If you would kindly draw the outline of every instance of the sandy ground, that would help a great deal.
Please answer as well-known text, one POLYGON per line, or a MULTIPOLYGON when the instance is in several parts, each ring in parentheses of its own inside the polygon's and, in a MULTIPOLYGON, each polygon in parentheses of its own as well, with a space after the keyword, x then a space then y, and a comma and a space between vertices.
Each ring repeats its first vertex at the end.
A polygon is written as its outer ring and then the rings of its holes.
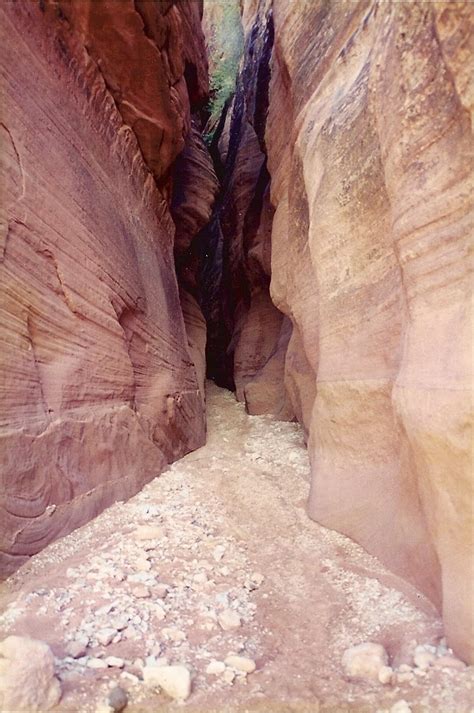
POLYGON ((308 489, 308 461, 299 425, 248 416, 233 395, 210 384, 208 388, 208 445, 177 462, 127 503, 117 503, 88 525, 48 547, 1 586, 0 635, 17 634, 34 636, 51 644, 64 692, 57 711, 86 713, 100 710, 111 686, 119 685, 128 691, 130 712, 186 709, 193 713, 374 712, 387 712, 404 699, 412 712, 467 713, 472 710, 473 668, 447 667, 440 620, 429 602, 347 538, 317 525, 304 514, 308 489), (340 660, 346 648, 369 640, 386 646, 395 675, 390 684, 346 679, 340 660), (193 672, 192 695, 184 702, 175 702, 143 682, 143 667, 164 660, 187 665, 193 672), (232 652, 254 659, 258 670, 246 676, 227 668, 223 673, 206 673, 210 661, 222 661, 232 652), (413 665, 413 651, 419 643, 436 647, 437 662, 426 671, 413 665), (236 628, 224 631, 219 619, 230 611, 238 616, 236 628), (77 659, 67 655, 68 645, 82 640, 85 650, 77 659), (152 539, 143 538, 143 526, 155 527, 152 539))

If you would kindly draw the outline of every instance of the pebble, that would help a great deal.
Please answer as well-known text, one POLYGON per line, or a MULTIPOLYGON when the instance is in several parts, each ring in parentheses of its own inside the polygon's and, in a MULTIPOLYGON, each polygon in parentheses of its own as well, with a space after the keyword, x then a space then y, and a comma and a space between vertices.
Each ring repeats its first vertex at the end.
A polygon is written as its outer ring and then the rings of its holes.
POLYGON ((182 631, 173 627, 164 627, 162 630, 162 634, 166 640, 167 639, 174 641, 183 641, 187 639, 185 632, 182 631))
POLYGON ((121 679, 129 681, 134 685, 138 684, 140 681, 139 677, 127 671, 123 671, 122 673, 121 671, 120 677, 121 679))
POLYGON ((390 708, 390 713, 412 713, 412 710, 408 703, 403 699, 402 699, 398 701, 390 708))
POLYGON ((366 642, 352 647, 345 651, 342 658, 342 662, 344 670, 347 676, 351 678, 363 678, 377 680, 381 668, 388 665, 388 657, 387 653, 382 645, 370 642, 366 642))
POLYGON ((125 615, 119 615, 110 620, 110 628, 116 629, 116 633, 123 630, 128 626, 129 622, 129 616, 125 615))
POLYGON ((89 639, 87 637, 83 637, 76 640, 70 642, 66 647, 66 654, 74 659, 80 658, 86 654, 87 647, 89 643, 89 639))
POLYGON ((123 667, 125 663, 124 659, 117 657, 113 656, 109 656, 104 659, 108 667, 118 668, 122 668, 123 667))
POLYGON ((206 673, 209 674, 213 674, 215 675, 220 674, 225 672, 226 666, 224 662, 220 661, 212 660, 208 665, 206 669, 206 673))
POLYGON ((154 614, 155 615, 157 619, 161 621, 165 619, 166 615, 166 611, 159 605, 156 605, 153 610, 154 614))
POLYGON ((226 549, 226 547, 222 545, 219 545, 214 548, 213 553, 213 559, 217 562, 221 561, 225 553, 226 549))
POLYGON ((158 598, 163 599, 167 596, 168 592, 169 589, 167 585, 162 583, 158 583, 154 588, 154 592, 158 598))
POLYGON ((158 685, 167 695, 176 700, 186 700, 189 696, 191 692, 191 678, 190 671, 183 665, 174 665, 170 666, 145 666, 143 670, 143 677, 145 685, 153 687, 158 685))
POLYGON ((393 669, 389 666, 382 666, 378 672, 378 678, 379 682, 385 685, 391 683, 393 675, 393 669))
POLYGON ((146 572, 150 571, 152 566, 150 561, 146 559, 142 558, 141 559, 137 559, 134 563, 134 567, 137 571, 142 572, 146 572))
POLYGON ((230 669, 226 669, 223 674, 223 678, 228 684, 232 684, 235 678, 235 673, 230 669))
POLYGON ((235 655, 230 655, 226 657, 225 662, 226 665, 238 671, 246 673, 251 673, 255 671, 256 667, 255 662, 251 659, 243 656, 235 655))
POLYGON ((138 541, 142 541, 154 539, 162 539, 165 535, 163 528, 157 526, 147 525, 142 525, 135 530, 132 534, 133 538, 138 541))
POLYGON ((150 590, 144 585, 138 585, 131 590, 132 595, 137 598, 149 598, 151 595, 150 590))
POLYGON ((106 646, 111 643, 111 642, 117 633, 117 629, 108 628, 104 628, 106 629, 99 630, 96 635, 97 640, 101 645, 106 646))
POLYGON ((107 664, 104 660, 97 658, 89 658, 86 665, 88 668, 95 669, 103 669, 107 668, 107 664))
POLYGON ((234 610, 226 609, 218 615, 218 621, 221 627, 224 631, 228 631, 239 628, 241 625, 241 620, 239 616, 234 610))
POLYGON ((128 695, 126 691, 119 686, 115 686, 110 692, 108 698, 108 704, 112 709, 116 713, 120 713, 127 706, 128 702, 128 695))
POLYGON ((436 660, 436 656, 432 653, 425 650, 415 651, 414 658, 414 662, 417 667, 423 670, 425 670, 432 666, 436 660))

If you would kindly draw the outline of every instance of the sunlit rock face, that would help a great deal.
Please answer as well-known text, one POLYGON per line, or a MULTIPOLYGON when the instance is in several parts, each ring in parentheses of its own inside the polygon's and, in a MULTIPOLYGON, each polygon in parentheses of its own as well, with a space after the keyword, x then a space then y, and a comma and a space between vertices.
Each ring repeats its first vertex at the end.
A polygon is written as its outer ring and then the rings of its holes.
POLYGON ((225 195, 219 223, 223 282, 233 292, 217 299, 226 331, 221 340, 228 350, 227 377, 232 373, 239 398, 247 399, 251 413, 254 385, 258 385, 258 408, 275 414, 273 386, 265 384, 254 344, 268 357, 267 344, 283 356, 276 383, 283 386, 287 417, 294 413, 306 428, 311 462, 310 515, 323 524, 346 533, 427 594, 442 608, 449 642, 461 656, 472 661, 472 553, 471 366, 469 238, 472 233, 472 139, 470 117, 472 102, 472 13, 466 3, 400 3, 245 0, 242 7, 247 50, 230 121, 226 120, 220 143, 226 157, 225 172, 231 198, 225 195), (265 17, 274 24, 274 36, 267 101, 256 108, 250 100, 265 17), (246 192, 253 200, 264 165, 272 180, 249 224, 246 192), (265 234, 258 250, 261 271, 257 280, 252 269, 256 235, 265 234), (236 121, 240 98, 246 96, 244 131, 236 121), (247 162, 233 166, 228 156, 245 157, 247 162), (283 315, 274 313, 266 290, 269 277, 271 302, 283 315), (267 123, 263 136, 255 128, 267 123))
POLYGON ((169 462, 204 443, 205 434, 204 412, 197 375, 183 320, 174 265, 174 227, 169 210, 173 164, 186 142, 191 123, 190 106, 201 103, 207 91, 207 70, 198 2, 152 3, 128 0, 83 0, 76 2, 21 1, 0 3, 2 101, 0 108, 1 252, 0 446, 2 489, 0 522, 2 574, 7 574, 50 541, 84 523, 113 501, 131 496, 169 462))

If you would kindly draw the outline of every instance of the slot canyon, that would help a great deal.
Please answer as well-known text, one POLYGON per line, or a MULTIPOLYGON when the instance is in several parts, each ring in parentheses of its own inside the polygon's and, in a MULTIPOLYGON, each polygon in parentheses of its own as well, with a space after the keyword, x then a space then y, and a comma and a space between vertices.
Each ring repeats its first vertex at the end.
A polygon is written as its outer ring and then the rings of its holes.
POLYGON ((474 5, 468 0, 3 0, 0 4, 0 474, 0 711, 107 713, 188 710, 192 713, 471 713, 474 709, 474 557, 472 401, 472 312, 474 5))

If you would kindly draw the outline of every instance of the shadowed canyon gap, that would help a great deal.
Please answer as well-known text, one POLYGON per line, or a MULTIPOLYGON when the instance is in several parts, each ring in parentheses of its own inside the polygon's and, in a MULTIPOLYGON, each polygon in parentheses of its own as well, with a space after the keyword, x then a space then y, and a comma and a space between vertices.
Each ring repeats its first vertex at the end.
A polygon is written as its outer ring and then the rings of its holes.
POLYGON ((473 542, 471 435, 471 360, 469 242, 472 231, 472 9, 468 3, 326 2, 315 0, 242 0, 244 52, 234 96, 225 105, 207 149, 202 137, 208 82, 201 2, 82 0, 1 3, 2 62, 1 147, 1 379, 2 571, 7 575, 54 539, 83 524, 113 502, 133 495, 168 464, 205 443, 205 369, 218 384, 232 388, 250 413, 300 421, 306 432, 311 471, 308 514, 320 523, 347 535, 420 590, 441 608, 448 640, 462 658, 472 661, 473 542))

